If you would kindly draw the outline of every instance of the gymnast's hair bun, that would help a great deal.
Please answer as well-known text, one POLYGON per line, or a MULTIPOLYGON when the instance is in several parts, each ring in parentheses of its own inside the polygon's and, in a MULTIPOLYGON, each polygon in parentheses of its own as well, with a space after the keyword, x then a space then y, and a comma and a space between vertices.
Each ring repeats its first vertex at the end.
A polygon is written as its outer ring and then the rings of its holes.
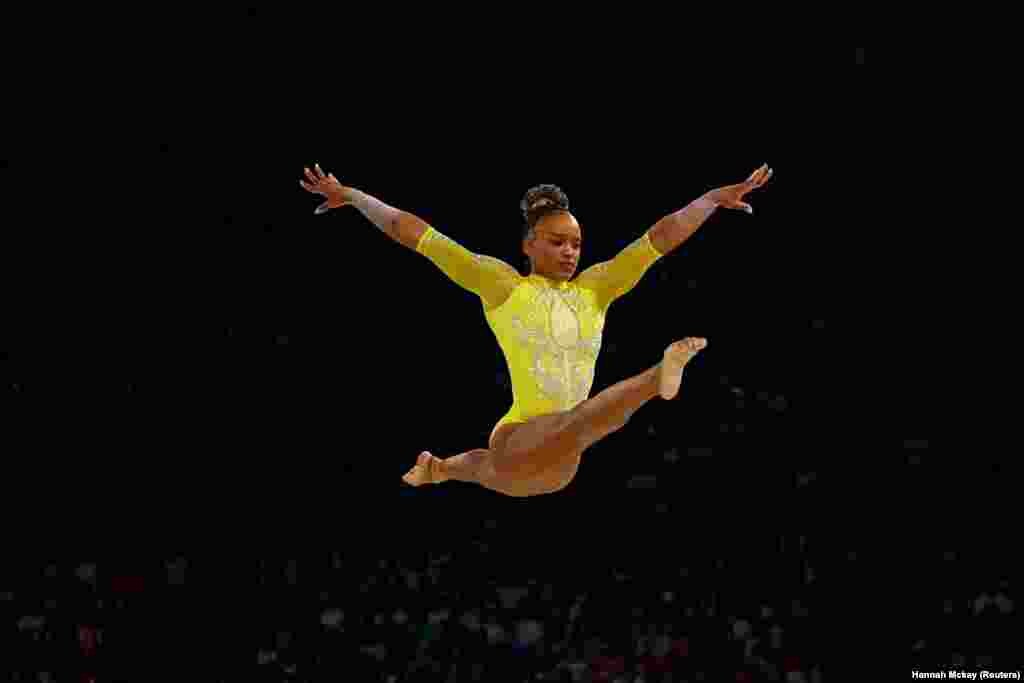
POLYGON ((570 211, 568 196, 558 187, 551 184, 543 184, 534 187, 527 191, 520 204, 521 211, 528 227, 532 228, 543 215, 556 211, 570 211))

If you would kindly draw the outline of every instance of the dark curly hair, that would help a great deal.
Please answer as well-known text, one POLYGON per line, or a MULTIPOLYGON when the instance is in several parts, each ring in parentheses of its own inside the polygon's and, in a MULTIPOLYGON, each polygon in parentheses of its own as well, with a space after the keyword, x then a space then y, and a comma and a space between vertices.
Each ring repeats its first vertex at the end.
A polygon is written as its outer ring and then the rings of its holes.
MULTIPOLYGON (((565 192, 557 186, 552 184, 542 184, 529 189, 519 204, 524 220, 522 239, 527 240, 541 218, 549 214, 561 211, 569 212, 569 201, 565 192)), ((528 258, 523 256, 523 270, 530 273, 531 265, 528 258)))
POLYGON ((558 186, 550 184, 541 184, 528 190, 521 201, 520 206, 525 223, 523 235, 524 239, 528 238, 530 233, 542 217, 551 213, 570 210, 568 197, 558 186))

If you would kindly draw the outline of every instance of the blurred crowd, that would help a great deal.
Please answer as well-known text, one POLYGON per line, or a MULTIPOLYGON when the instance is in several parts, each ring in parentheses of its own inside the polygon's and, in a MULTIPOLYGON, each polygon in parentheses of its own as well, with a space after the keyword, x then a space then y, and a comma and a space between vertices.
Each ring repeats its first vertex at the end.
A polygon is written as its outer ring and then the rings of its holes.
MULTIPOLYGON (((646 475, 632 473, 610 506, 606 488, 581 486, 559 496, 509 500, 460 483, 422 491, 407 486, 372 522, 336 510, 305 530, 322 541, 317 548, 306 542, 247 555, 231 548, 166 555, 126 543, 119 553, 72 560, 10 560, 0 565, 0 681, 229 681, 302 682, 355 680, 376 683, 484 681, 491 683, 538 681, 625 683, 677 683, 697 681, 769 681, 814 683, 836 675, 825 664, 836 594, 821 594, 822 585, 847 585, 863 560, 852 548, 831 559, 799 521, 771 517, 753 489, 741 491, 746 506, 761 513, 738 524, 714 519, 715 503, 689 488, 688 508, 678 486, 698 481, 721 498, 728 467, 716 471, 711 456, 689 453, 689 477, 673 476, 680 454, 670 449, 664 459, 647 461, 646 475)), ((968 669, 1003 666, 1005 655, 1016 651, 1015 590, 1003 561, 983 569, 966 554, 953 550, 918 561, 933 580, 915 586, 908 666, 931 671, 937 664, 968 669)), ((794 492, 813 487, 814 473, 794 474, 794 492)))
POLYGON ((800 560, 803 538, 778 539, 778 556, 757 564, 754 556, 658 565, 656 557, 614 558, 586 564, 531 562, 513 565, 487 541, 494 535, 493 520, 482 519, 479 537, 426 552, 416 543, 407 552, 376 560, 367 554, 332 551, 225 566, 211 558, 185 557, 30 563, 6 573, 0 592, 0 609, 11 636, 3 647, 4 679, 24 681, 205 680, 290 681, 603 681, 614 682, 741 681, 823 681, 812 622, 815 573, 800 560))
MULTIPOLYGON (((569 576, 540 571, 519 581, 498 579, 474 580, 474 574, 489 574, 476 560, 455 553, 429 555, 421 561, 379 561, 373 566, 352 567, 341 555, 331 558, 328 573, 337 572, 337 583, 318 582, 325 590, 305 604, 306 623, 295 613, 287 621, 269 621, 258 657, 263 681, 302 680, 308 671, 336 680, 357 661, 366 681, 602 681, 628 683, 702 680, 757 681, 821 681, 821 667, 815 656, 809 592, 800 590, 800 580, 793 581, 792 590, 761 599, 744 591, 732 592, 729 586, 742 579, 721 560, 685 569, 618 562, 576 582, 569 576), (310 608, 318 602, 315 626, 310 608)), ((298 585, 303 568, 292 559, 284 563, 263 563, 264 584, 270 595, 289 595, 272 585, 298 585)), ((294 604, 270 610, 275 615, 296 608, 294 604)))

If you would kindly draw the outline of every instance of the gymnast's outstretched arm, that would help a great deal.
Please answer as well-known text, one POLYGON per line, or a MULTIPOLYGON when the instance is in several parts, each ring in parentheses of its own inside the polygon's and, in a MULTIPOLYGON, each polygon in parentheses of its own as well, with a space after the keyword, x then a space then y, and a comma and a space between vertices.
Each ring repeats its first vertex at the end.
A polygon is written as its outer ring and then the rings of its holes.
POLYGON ((472 253, 413 214, 393 207, 380 200, 353 188, 344 186, 331 174, 325 174, 316 164, 313 170, 304 169, 308 182, 300 180, 300 185, 307 191, 324 196, 326 200, 315 210, 318 214, 334 208, 350 205, 357 209, 379 229, 397 242, 427 257, 455 283, 479 296, 487 309, 495 308, 506 301, 521 277, 515 269, 498 259, 472 253))
POLYGON ((315 213, 320 214, 332 209, 350 205, 357 209, 379 229, 397 242, 411 249, 415 250, 421 238, 427 231, 429 226, 426 222, 414 215, 391 206, 371 196, 350 187, 344 186, 331 174, 324 174, 317 163, 312 170, 306 167, 305 174, 308 181, 300 181, 300 185, 309 192, 322 195, 326 200, 316 208, 315 213))
POLYGON ((747 193, 762 186, 772 176, 772 170, 765 164, 753 173, 746 182, 722 187, 709 191, 683 208, 662 218, 641 237, 630 244, 612 259, 595 265, 580 274, 577 282, 583 288, 593 290, 599 307, 605 309, 614 301, 633 289, 652 264, 662 256, 676 249, 684 242, 720 207, 742 210, 752 213, 750 205, 742 201, 747 193))
POLYGON ((752 207, 742 200, 747 193, 762 186, 772 176, 772 171, 766 164, 753 172, 746 182, 717 188, 706 193, 683 208, 659 220, 648 232, 651 244, 660 254, 666 254, 676 249, 692 235, 719 206, 753 213, 752 207))

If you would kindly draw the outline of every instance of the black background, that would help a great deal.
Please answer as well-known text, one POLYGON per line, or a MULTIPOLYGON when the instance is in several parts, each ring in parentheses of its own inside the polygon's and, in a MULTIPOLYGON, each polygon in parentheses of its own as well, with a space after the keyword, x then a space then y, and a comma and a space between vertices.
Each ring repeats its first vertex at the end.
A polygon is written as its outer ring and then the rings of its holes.
MULTIPOLYGON (((943 348, 918 343, 936 302, 920 293, 921 280, 892 265, 918 242, 910 227, 889 222, 881 180, 880 98, 861 72, 839 67, 822 77, 805 54, 776 56, 751 75, 730 69, 711 78, 698 64, 673 79, 515 75, 506 85, 448 75, 400 86, 347 74, 294 98, 262 83, 255 68, 239 83, 149 92, 141 104, 83 116, 54 163, 63 177, 53 214, 28 210, 18 225, 17 293, 5 353, 11 424, 29 434, 12 457, 9 501, 27 537, 61 539, 61 553, 102 555, 128 567, 182 547, 211 567, 204 585, 231 605, 243 604, 252 559, 333 547, 364 557, 387 556, 443 538, 452 546, 484 517, 498 520, 491 540, 503 549, 504 571, 541 564, 581 569, 613 552, 649 556, 653 547, 693 557, 759 547, 780 533, 815 536, 837 582, 855 587, 836 601, 846 606, 871 590, 844 561, 851 547, 890 542, 883 525, 910 526, 891 492, 936 490, 968 475, 991 486, 990 474, 967 473, 955 460, 931 460, 943 395, 930 389, 943 348), (685 336, 706 336, 710 346, 690 365, 680 398, 646 405, 625 428, 590 450, 573 485, 557 495, 518 500, 459 484, 413 490, 399 480, 422 449, 444 456, 481 446, 512 398, 500 383, 505 364, 477 302, 421 257, 393 243, 351 208, 314 217, 319 200, 299 189, 302 168, 316 162, 346 183, 423 218, 469 249, 520 264, 518 199, 535 183, 556 183, 567 192, 586 239, 581 269, 610 257, 658 220, 715 186, 740 181, 765 161, 776 170, 770 183, 750 197, 755 215, 721 211, 610 310, 593 392, 657 363, 666 344, 685 336), (657 475, 657 488, 636 493, 626 482, 645 473, 657 475), (660 455, 674 447, 682 457, 671 466, 660 455)), ((921 551, 909 564, 922 573, 942 543, 926 527, 908 538, 921 551)), ((35 178, 55 170, 36 156, 35 178)), ((918 615, 940 601, 921 598, 918 615)))

